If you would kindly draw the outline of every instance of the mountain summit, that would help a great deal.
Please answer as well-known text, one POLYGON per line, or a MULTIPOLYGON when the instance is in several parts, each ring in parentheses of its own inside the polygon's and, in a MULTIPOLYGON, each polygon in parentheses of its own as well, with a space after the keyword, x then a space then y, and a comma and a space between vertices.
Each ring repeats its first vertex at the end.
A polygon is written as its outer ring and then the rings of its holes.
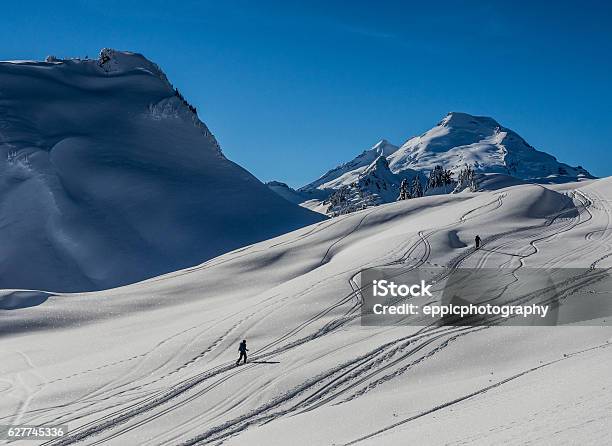
POLYGON ((348 184, 358 179, 359 174, 363 173, 379 156, 387 157, 399 149, 399 147, 394 145, 383 139, 370 148, 364 151, 354 159, 335 168, 330 170, 313 182, 299 189, 302 191, 307 191, 313 189, 335 189, 348 184))
POLYGON ((456 173, 466 165, 472 166, 477 173, 502 173, 524 180, 541 180, 549 176, 577 178, 582 177, 592 177, 583 167, 573 167, 557 161, 555 157, 544 152, 538 151, 512 130, 502 126, 491 117, 473 116, 466 113, 451 112, 434 127, 421 135, 410 139, 389 157, 390 168, 395 172, 409 168, 430 172, 437 164, 456 173))
POLYGON ((113 287, 194 265, 230 250, 322 220, 322 216, 286 201, 271 191, 247 171, 224 157, 216 139, 197 115, 197 111, 168 80, 160 68, 140 54, 104 49, 98 59, 58 59, 50 56, 46 62, 0 62, 0 222, 0 288, 23 288, 59 291, 82 291, 113 287))

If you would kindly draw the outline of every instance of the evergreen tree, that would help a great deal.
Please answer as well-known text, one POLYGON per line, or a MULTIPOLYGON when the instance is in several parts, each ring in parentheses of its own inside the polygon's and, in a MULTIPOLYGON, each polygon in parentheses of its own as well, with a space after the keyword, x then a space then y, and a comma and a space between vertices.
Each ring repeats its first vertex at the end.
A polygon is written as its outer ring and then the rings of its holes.
POLYGON ((442 185, 443 167, 437 164, 432 171, 430 171, 426 184, 426 190, 436 188, 442 185))
POLYGON ((449 185, 453 183, 454 182, 453 178, 453 174, 451 170, 444 170, 443 177, 443 181, 444 185, 449 185))
POLYGON ((422 197, 424 193, 423 194, 423 189, 420 181, 418 176, 415 176, 412 182, 410 193, 411 197, 422 197))
POLYGON ((398 198, 397 201, 404 200, 412 198, 411 195, 409 186, 408 181, 407 179, 403 179, 400 186, 400 193, 398 198))
POLYGON ((468 189, 471 191, 475 191, 478 189, 478 185, 476 179, 474 170, 471 166, 467 165, 458 173, 458 183, 456 189, 458 191, 462 191, 468 189))
POLYGON ((447 186, 454 184, 453 176, 452 171, 444 169, 441 165, 436 165, 433 170, 429 174, 428 179, 426 183, 426 190, 444 187, 446 192, 447 186))

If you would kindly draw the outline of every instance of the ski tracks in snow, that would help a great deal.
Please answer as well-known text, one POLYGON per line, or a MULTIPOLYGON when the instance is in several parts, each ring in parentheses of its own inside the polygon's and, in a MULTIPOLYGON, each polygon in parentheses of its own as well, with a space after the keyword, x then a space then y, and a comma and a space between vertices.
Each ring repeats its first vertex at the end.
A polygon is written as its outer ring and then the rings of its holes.
MULTIPOLYGON (((448 346, 457 339, 484 327, 426 327, 415 334, 392 341, 303 383, 266 404, 233 419, 211 427, 182 444, 219 443, 255 424, 264 424, 284 416, 310 411, 327 404, 337 404, 352 400, 395 378, 448 346)), ((166 391, 124 408, 78 428, 66 438, 46 443, 50 445, 66 445, 111 430, 110 434, 100 438, 94 445, 117 437, 204 395, 238 374, 248 372, 255 364, 250 364, 236 369, 231 362, 197 374, 176 384, 166 391), (125 423, 124 429, 112 430, 125 423), (147 411, 151 414, 137 421, 147 411), (177 398, 182 401, 170 403, 177 398)), ((266 360, 333 332, 359 316, 355 313, 359 306, 360 288, 354 279, 361 270, 348 278, 351 292, 255 352, 252 360, 266 360), (327 323, 309 335, 289 341, 305 328, 316 323, 333 311, 349 304, 349 308, 343 315, 327 323)), ((576 218, 562 219, 563 214, 570 212, 565 209, 537 227, 521 228, 484 241, 488 243, 510 237, 502 246, 506 247, 516 244, 518 234, 533 251, 516 257, 527 257, 538 252, 537 242, 548 240, 586 221, 581 215, 589 209, 589 200, 582 195, 582 210, 576 218)), ((458 221, 431 231, 418 233, 418 238, 399 259, 384 265, 405 265, 409 269, 425 264, 437 264, 429 261, 432 249, 427 239, 435 233, 477 217, 483 212, 491 212, 502 207, 504 194, 498 194, 497 199, 464 213, 458 221), (423 254, 417 258, 412 255, 419 249, 423 254)), ((329 262, 333 248, 359 228, 372 211, 365 214, 353 229, 330 245, 321 260, 321 265, 329 262)), ((469 249, 447 264, 447 270, 453 270, 478 251, 469 249)), ((517 375, 450 403, 454 404, 523 375, 517 375)), ((169 431, 167 441, 180 441, 182 424, 169 431)), ((191 427, 209 414, 200 414, 184 422, 191 427)), ((488 256, 485 252, 478 266, 485 267, 488 256)), ((354 441, 361 441, 377 433, 354 441)))
POLYGON ((351 446, 364 441, 408 423, 417 419, 447 408, 464 401, 481 395, 502 385, 520 378, 528 374, 533 373, 561 362, 598 349, 604 349, 612 346, 609 342, 568 354, 561 358, 547 362, 523 371, 495 383, 463 396, 439 405, 393 424, 371 433, 346 443, 344 446, 351 446))

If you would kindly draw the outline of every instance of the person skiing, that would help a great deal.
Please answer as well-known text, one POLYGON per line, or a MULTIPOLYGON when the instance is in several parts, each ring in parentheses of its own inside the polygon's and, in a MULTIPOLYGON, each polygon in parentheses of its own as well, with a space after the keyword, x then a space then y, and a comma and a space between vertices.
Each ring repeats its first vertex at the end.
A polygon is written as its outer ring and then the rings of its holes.
POLYGON ((479 249, 480 247, 481 239, 478 234, 477 236, 476 234, 475 239, 475 245, 476 249, 479 249))
POLYGON ((240 356, 237 362, 236 361, 236 365, 239 365, 240 361, 244 358, 244 364, 246 364, 247 360, 247 353, 246 353, 248 350, 246 344, 246 340, 241 340, 243 341, 239 344, 239 348, 240 356))

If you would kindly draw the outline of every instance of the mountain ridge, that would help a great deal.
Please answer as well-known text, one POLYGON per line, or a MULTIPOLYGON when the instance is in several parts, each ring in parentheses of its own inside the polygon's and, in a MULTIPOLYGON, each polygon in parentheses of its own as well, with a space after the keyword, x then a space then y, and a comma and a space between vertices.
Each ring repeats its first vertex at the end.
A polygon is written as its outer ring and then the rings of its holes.
POLYGON ((87 291, 119 286, 198 264, 222 253, 320 221, 325 217, 288 202, 271 191, 251 174, 224 156, 215 137, 197 115, 197 111, 168 80, 159 67, 140 54, 103 49, 99 59, 59 59, 51 57, 45 62, 0 62, 0 222, 5 229, 0 232, 0 287, 57 291, 87 291))
MULTIPOLYGON (((316 180, 294 191, 310 202, 308 208, 326 209, 326 214, 335 215, 339 212, 338 203, 344 202, 350 211, 395 200, 399 195, 399 186, 402 180, 414 181, 415 176, 421 181, 437 168, 450 172, 456 181, 466 169, 473 171, 473 178, 490 175, 507 176, 507 180, 483 181, 483 187, 493 184, 524 182, 565 182, 594 178, 587 170, 580 166, 574 167, 558 161, 554 156, 536 149, 517 133, 488 116, 476 116, 461 112, 449 112, 435 126, 418 136, 412 137, 398 147, 383 139, 351 160, 329 170, 316 180), (389 172, 385 174, 387 188, 382 199, 378 188, 368 190, 364 185, 364 176, 371 165, 381 155, 387 160, 389 172), (377 195, 378 199, 372 199, 372 195, 377 195)), ((459 191, 447 183, 443 188, 430 188, 426 193, 435 194, 450 190, 459 191)), ((293 193, 292 202, 299 201, 293 193)))

